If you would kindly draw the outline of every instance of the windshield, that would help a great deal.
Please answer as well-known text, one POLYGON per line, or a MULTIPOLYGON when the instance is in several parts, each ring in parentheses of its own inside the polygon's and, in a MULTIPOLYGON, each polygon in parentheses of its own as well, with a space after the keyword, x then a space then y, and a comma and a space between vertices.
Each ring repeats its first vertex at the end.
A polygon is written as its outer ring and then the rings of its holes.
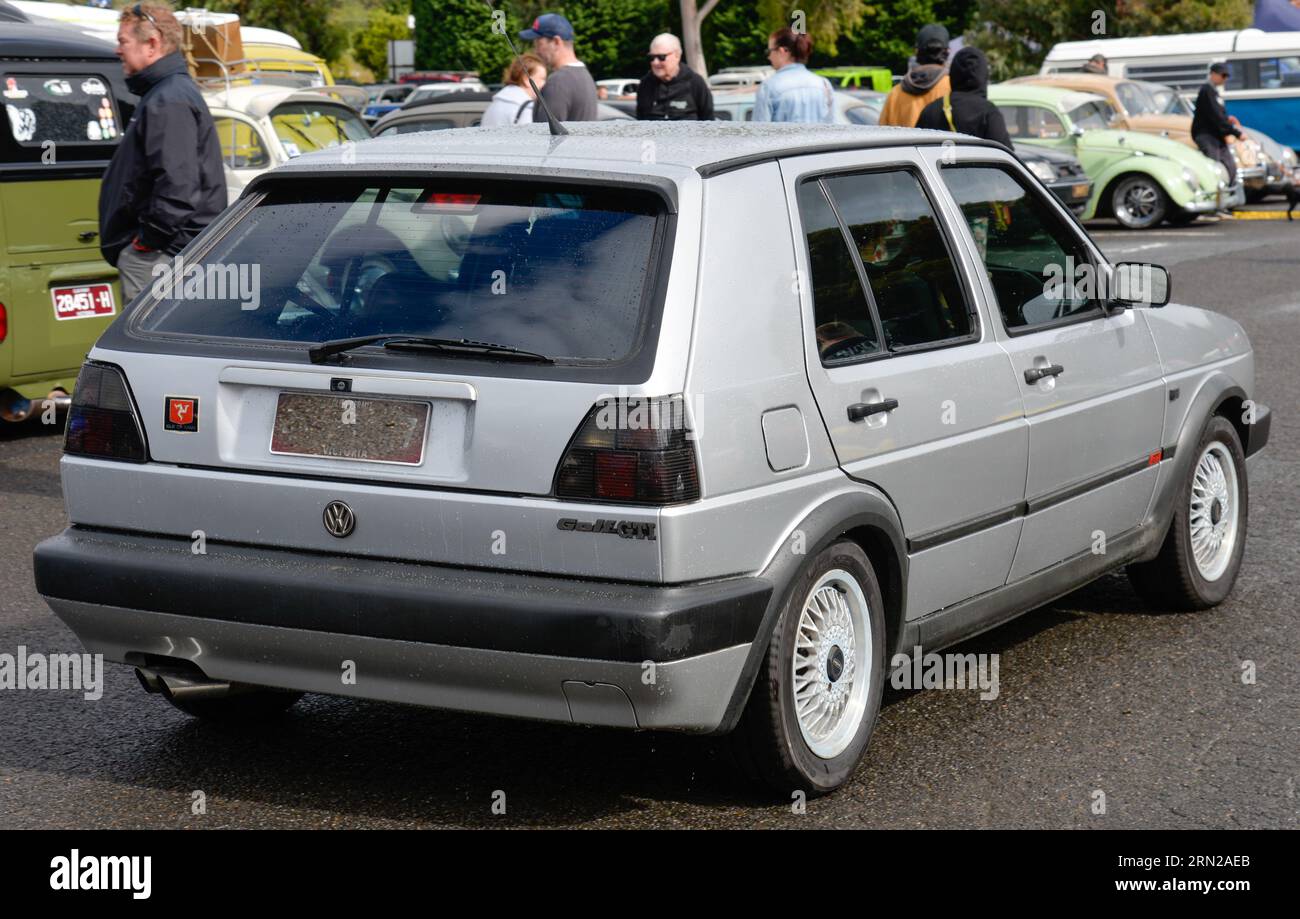
POLYGON ((1108 101, 1098 100, 1085 103, 1072 110, 1068 116, 1074 127, 1086 130, 1096 130, 1107 129, 1118 114, 1114 108, 1108 101))
POLYGON ((1141 83, 1140 85, 1152 99, 1153 105, 1152 114, 1181 115, 1191 117, 1193 112, 1187 103, 1178 92, 1172 87, 1156 83, 1141 83))
POLYGON ((144 331, 230 338, 309 342, 391 333, 492 342, 547 355, 559 362, 614 362, 629 357, 638 343, 649 298, 661 200, 649 192, 525 182, 444 180, 416 184, 336 183, 323 190, 319 181, 278 182, 263 201, 221 239, 201 265, 185 264, 182 280, 197 276, 194 288, 179 285, 144 316, 138 327, 144 331))
POLYGON ((346 141, 355 142, 369 138, 371 134, 360 117, 347 107, 307 102, 290 102, 276 106, 271 116, 273 128, 288 154, 293 156, 338 145, 346 141))

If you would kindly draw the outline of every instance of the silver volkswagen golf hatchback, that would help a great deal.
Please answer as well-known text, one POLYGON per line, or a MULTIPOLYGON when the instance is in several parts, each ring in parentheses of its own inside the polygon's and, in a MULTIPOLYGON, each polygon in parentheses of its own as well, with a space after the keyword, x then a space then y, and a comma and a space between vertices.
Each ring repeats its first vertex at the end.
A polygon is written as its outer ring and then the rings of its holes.
POLYGON ((1139 595, 1161 610, 1210 608, 1230 593, 1246 547, 1249 463, 1268 440, 1270 411, 1254 401, 1254 353, 1240 325, 1212 311, 1168 304, 1168 275, 1157 266, 1111 265, 1068 210, 1004 149, 959 135, 841 125, 575 124, 564 137, 538 127, 405 135, 305 157, 261 177, 105 333, 82 368, 67 428, 62 478, 70 526, 35 550, 37 588, 90 651, 137 668, 142 684, 195 716, 252 717, 277 713, 306 691, 579 724, 732 734, 741 766, 776 789, 821 794, 844 784, 867 747, 894 655, 943 649, 1124 566, 1139 595))

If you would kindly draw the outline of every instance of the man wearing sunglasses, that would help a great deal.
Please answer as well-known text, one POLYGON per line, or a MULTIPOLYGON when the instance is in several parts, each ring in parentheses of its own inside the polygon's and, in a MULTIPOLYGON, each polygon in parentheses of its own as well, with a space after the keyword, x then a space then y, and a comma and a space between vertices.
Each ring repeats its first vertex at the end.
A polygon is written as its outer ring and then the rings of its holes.
POLYGON ((637 119, 642 120, 710 120, 714 118, 712 93, 705 79, 682 62, 682 47, 679 39, 669 32, 654 37, 649 50, 650 72, 641 79, 637 93, 637 119))
POLYGON ((124 299, 129 300, 152 282, 154 267, 172 258, 226 207, 227 199, 219 140, 209 110, 188 72, 186 61, 180 49, 182 28, 167 5, 149 1, 122 9, 117 37, 117 54, 122 62, 128 88, 140 98, 102 180, 99 202, 100 246, 104 258, 119 269, 124 299))

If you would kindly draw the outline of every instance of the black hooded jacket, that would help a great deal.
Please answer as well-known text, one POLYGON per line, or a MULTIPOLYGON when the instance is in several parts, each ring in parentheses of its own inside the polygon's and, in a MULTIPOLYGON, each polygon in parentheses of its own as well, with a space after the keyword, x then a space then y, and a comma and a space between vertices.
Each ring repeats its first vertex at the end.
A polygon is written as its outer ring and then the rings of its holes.
POLYGON ((102 180, 99 200, 100 250, 107 262, 116 266, 120 252, 138 236, 144 246, 175 255, 226 207, 227 197, 220 145, 209 110, 188 72, 183 54, 174 52, 126 79, 129 90, 141 97, 102 180))
POLYGON ((637 91, 636 116, 639 120, 714 120, 714 109, 712 93, 706 80, 682 63, 677 74, 669 81, 660 80, 652 71, 642 78, 637 91))
POLYGON ((945 113, 943 98, 930 103, 922 112, 917 123, 918 128, 947 131, 951 130, 999 142, 1010 150, 1012 143, 1002 114, 987 98, 989 67, 987 59, 979 48, 962 48, 953 58, 949 70, 951 91, 952 127, 945 113))

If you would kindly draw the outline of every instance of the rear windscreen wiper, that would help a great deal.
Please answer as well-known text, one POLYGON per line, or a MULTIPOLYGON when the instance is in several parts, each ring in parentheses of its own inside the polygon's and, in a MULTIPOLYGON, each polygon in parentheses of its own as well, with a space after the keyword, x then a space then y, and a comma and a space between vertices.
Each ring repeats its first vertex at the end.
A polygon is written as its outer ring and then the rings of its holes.
POLYGON ((508 345, 462 339, 451 339, 416 335, 382 334, 335 340, 320 343, 308 348, 308 355, 312 363, 322 363, 330 356, 368 345, 381 344, 386 348, 433 350, 450 355, 498 355, 507 359, 524 360, 542 363, 553 363, 553 359, 539 353, 524 350, 508 345))

